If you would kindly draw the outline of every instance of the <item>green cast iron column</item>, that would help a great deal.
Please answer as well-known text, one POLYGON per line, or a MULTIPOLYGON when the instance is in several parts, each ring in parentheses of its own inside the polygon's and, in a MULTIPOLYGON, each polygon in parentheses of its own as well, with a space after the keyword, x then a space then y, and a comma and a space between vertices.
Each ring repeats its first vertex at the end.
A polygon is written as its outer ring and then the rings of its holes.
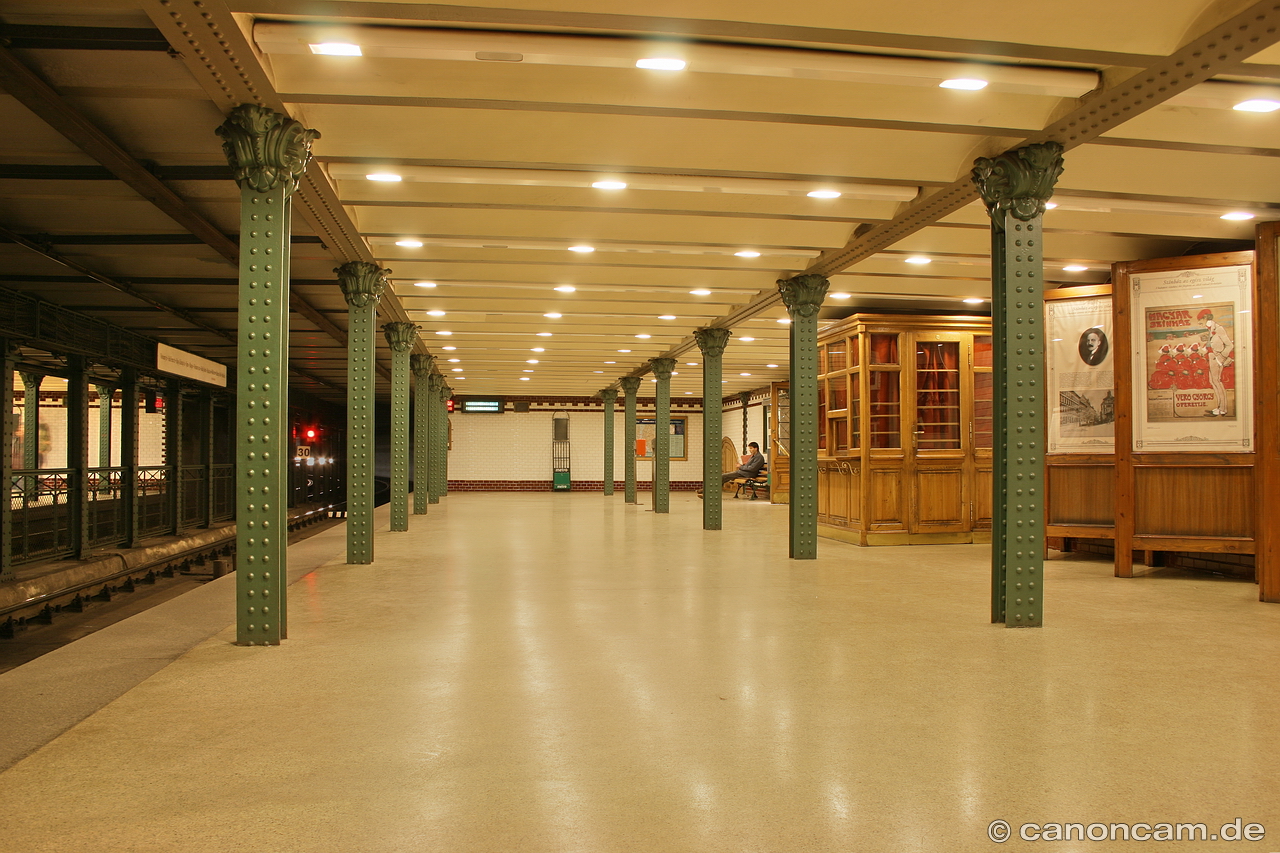
POLYGON ((287 636, 287 505, 288 347, 290 235, 290 198, 310 158, 310 143, 319 135, 286 116, 253 104, 238 105, 217 130, 241 193, 237 376, 236 462, 237 482, 237 642, 242 645, 277 644, 287 636))
POLYGON ((656 381, 655 453, 653 483, 654 493, 654 511, 658 513, 669 513, 670 429, 670 379, 676 363, 675 358, 656 358, 651 362, 656 381))
POLYGON ((23 420, 23 468, 30 470, 39 468, 39 393, 43 375, 26 372, 20 374, 24 389, 23 420))
POLYGON ((432 355, 418 353, 410 356, 411 369, 414 377, 413 422, 414 439, 413 450, 414 469, 413 514, 427 514, 430 488, 428 482, 431 465, 429 460, 430 444, 431 405, 429 401, 429 379, 435 365, 435 359, 432 355))
MULTIPOLYGON (((17 579, 12 567, 12 499, 0 500, 0 581, 11 581, 17 579)), ((14 380, 15 366, 8 339, 0 339, 0 351, 4 359, 4 368, 0 378, 0 412, 8 413, 14 410, 14 380)), ((13 460, 11 452, 0 453, 0 482, 12 485, 13 460)), ((2 422, 2 435, 0 446, 12 449, 14 442, 14 423, 12 418, 5 416, 2 422)))
POLYGON ((1043 212, 1063 167, 1062 146, 1054 141, 1025 146, 994 157, 977 159, 972 174, 993 222, 993 338, 996 343, 993 375, 995 426, 993 462, 992 618, 1010 627, 1040 627, 1043 623, 1044 505, 1044 434, 1046 406, 1043 312, 1043 212))
POLYGON ((120 498, 123 503, 124 513, 123 525, 125 532, 124 548, 135 548, 139 541, 139 491, 138 486, 139 470, 139 398, 136 369, 124 368, 121 377, 122 416, 121 421, 121 491, 120 498))
POLYGON ((614 408, 617 395, 617 389, 608 388, 600 391, 599 395, 604 402, 604 419, 603 423, 604 437, 603 482, 603 494, 609 496, 614 495, 614 473, 615 469, 614 456, 615 424, 614 408))
POLYGON ((721 478, 721 449, 723 430, 723 415, 722 358, 731 330, 722 328, 699 328, 693 333, 703 358, 703 525, 705 530, 722 530, 723 492, 721 478))
POLYGON ((98 467, 102 468, 111 467, 112 405, 113 389, 103 385, 96 385, 95 389, 98 396, 99 409, 98 428, 98 467))
POLYGON ((72 470, 72 490, 68 498, 72 503, 71 529, 76 559, 87 559, 90 550, 89 453, 88 383, 85 358, 71 355, 68 359, 69 373, 67 392, 67 467, 72 470))
POLYGON ((636 442, 636 396, 641 381, 639 377, 628 376, 620 379, 620 384, 624 392, 624 470, 625 502, 631 504, 637 503, 635 446, 636 442))
POLYGON ((789 528, 789 556, 794 559, 817 559, 817 460, 818 408, 817 379, 818 370, 817 317, 828 288, 828 279, 816 274, 803 274, 777 283, 790 316, 791 358, 790 371, 791 431, 789 528))
POLYGON ((449 416, 447 402, 455 393, 451 386, 447 386, 447 380, 442 386, 439 404, 439 410, 442 428, 440 446, 440 465, 438 471, 440 494, 443 497, 448 495, 449 435, 449 416))
POLYGON ((371 564, 374 559, 373 528, 374 493, 374 413, 376 338, 375 331, 377 305, 385 288, 388 271, 370 262, 353 261, 345 263, 336 269, 342 291, 349 308, 348 341, 348 392, 347 551, 347 564, 371 564))
POLYGON ((420 327, 410 322, 394 322, 383 325, 383 331, 392 353, 391 474, 391 531, 408 531, 409 433, 409 419, 410 353, 420 327))
POLYGON ((440 441, 442 416, 441 393, 445 380, 439 373, 432 373, 428 378, 428 440, 429 444, 428 457, 428 473, 426 482, 429 504, 438 504, 440 499, 438 470, 441 463, 440 441))

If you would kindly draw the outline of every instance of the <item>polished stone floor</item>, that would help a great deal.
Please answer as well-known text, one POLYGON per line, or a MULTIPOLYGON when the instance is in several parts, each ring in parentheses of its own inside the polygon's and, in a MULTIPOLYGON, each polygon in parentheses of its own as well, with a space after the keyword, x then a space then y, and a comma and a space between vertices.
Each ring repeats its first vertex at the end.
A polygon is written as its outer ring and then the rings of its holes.
MULTIPOLYGON (((125 629, 99 633, 139 660, 138 682, 0 774, 0 851, 60 851, 547 853, 786 851, 1179 850, 1280 851, 1280 606, 1259 604, 1254 584, 1162 571, 1130 580, 1114 579, 1108 562, 1056 555, 1046 567, 1046 628, 1011 630, 989 624, 987 545, 862 548, 823 540, 817 561, 787 560, 786 509, 761 502, 726 501, 724 531, 703 532, 696 497, 675 494, 669 516, 596 494, 452 494, 403 533, 379 532, 372 566, 345 566, 341 527, 303 542, 290 593, 290 639, 278 648, 237 648, 227 627, 178 654, 144 651, 125 629), (1204 823, 1211 834, 1237 818, 1266 827, 1262 842, 1021 841, 1021 824, 1204 823), (1015 839, 1001 847, 987 838, 992 821, 1010 822, 1015 839)), ((27 689, 46 697, 56 679, 74 700, 77 643, 1 678, 32 670, 27 689)), ((204 618, 231 621, 229 578, 199 605, 204 618)))

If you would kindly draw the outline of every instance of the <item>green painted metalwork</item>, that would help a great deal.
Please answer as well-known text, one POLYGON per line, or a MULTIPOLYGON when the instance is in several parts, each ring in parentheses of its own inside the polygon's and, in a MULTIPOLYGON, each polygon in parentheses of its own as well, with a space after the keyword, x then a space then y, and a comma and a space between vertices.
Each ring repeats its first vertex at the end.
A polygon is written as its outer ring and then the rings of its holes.
POLYGON ((653 486, 654 492, 654 511, 658 513, 669 513, 670 476, 670 379, 676 365, 675 358, 655 358, 651 363, 656 382, 655 405, 656 414, 653 486))
POLYGON ((373 539, 376 348, 375 328, 377 305, 385 287, 388 271, 370 262, 355 261, 345 263, 335 270, 349 309, 348 337, 347 524, 347 564, 370 564, 374 559, 373 539))
POLYGON ((71 516, 71 529, 74 542, 74 558, 86 559, 90 554, 89 493, 89 413, 88 384, 85 359, 81 356, 72 356, 68 358, 69 370, 66 401, 67 415, 67 468, 72 471, 72 481, 78 486, 73 491, 74 499, 71 516))
MULTIPOLYGON (((16 580, 12 566, 12 500, 1 500, 0 505, 0 582, 16 580)), ((0 352, 4 359, 3 372, 0 376, 0 412, 9 413, 14 410, 14 380, 15 366, 8 340, 0 338, 0 352)), ((12 484, 13 460, 11 452, 0 453, 0 483, 12 484)), ((0 435, 0 445, 7 448, 14 447, 14 421, 6 415, 0 425, 3 431, 0 435)))
POLYGON ((99 406, 98 429, 98 467, 111 467, 112 412, 112 405, 113 389, 103 385, 95 385, 99 406))
POLYGON ((410 356, 410 364, 414 379, 414 399, 413 414, 414 444, 413 449, 414 471, 413 514, 426 514, 429 506, 430 444, 431 405, 430 400, 430 377, 435 367, 435 358, 428 354, 417 353, 410 356))
POLYGON ((818 472, 817 468, 818 404, 817 382, 818 368, 817 318, 828 288, 828 279, 817 274, 806 274, 777 282, 780 294, 792 320, 790 327, 791 353, 790 377, 791 449, 790 455, 789 556, 794 559, 817 559, 818 472))
POLYGON ((204 468, 204 481, 205 487, 203 527, 208 528, 212 526, 216 500, 215 465, 215 438, 216 431, 214 397, 212 391, 202 389, 200 415, 202 439, 202 464, 204 468))
POLYGON ((723 356, 731 331, 723 328, 698 328, 693 334, 703 357, 703 525, 706 530, 722 530, 723 496, 721 477, 721 450, 723 431, 722 377, 723 369, 723 356))
POLYGON ((640 377, 629 376, 619 379, 624 393, 624 477, 625 503, 637 504, 635 445, 636 447, 636 396, 641 381, 640 377))
POLYGON ((429 377, 429 405, 430 409, 429 430, 429 471, 427 481, 429 503, 438 503, 443 494, 440 487, 440 473, 443 469, 445 451, 441 447, 447 440, 447 425, 445 419, 447 415, 444 393, 446 383, 442 375, 435 373, 429 377))
POLYGON ((614 477, 615 469, 614 454, 615 432, 615 418, 614 409, 618 390, 610 388, 600 390, 599 394, 604 404, 603 435, 604 439, 603 474, 603 494, 609 496, 614 495, 614 477))
POLYGON ((30 470, 39 468, 39 390, 44 377, 39 374, 23 372, 20 375, 24 388, 23 421, 23 468, 30 470))
POLYGON ((139 396, 136 370, 132 367, 123 369, 121 377, 121 460, 123 488, 121 497, 125 514, 124 525, 126 532, 125 548, 135 548, 139 541, 139 491, 138 487, 139 465, 139 396))
POLYGON ((1043 262, 1042 215, 1063 167, 1062 146, 1054 141, 1016 148, 995 158, 976 159, 972 176, 992 219, 994 394, 992 587, 992 621, 1011 627, 1040 627, 1043 623, 1044 504, 1045 470, 1043 454, 1046 410, 1043 310, 1043 262))
MULTIPOLYGON (((180 385, 175 381, 170 381, 166 384, 164 413, 165 423, 165 462, 168 485, 166 496, 169 508, 170 534, 177 535, 181 526, 181 512, 185 491, 185 483, 182 474, 182 439, 184 432, 184 403, 180 385)), ((279 467, 287 468, 288 453, 286 448, 277 458, 284 461, 279 467)), ((287 494, 283 487, 277 494, 287 494)), ((287 394, 284 402, 287 410, 287 394)))
POLYGON ((238 105, 217 130, 241 193, 236 435, 237 507, 237 643, 244 645, 277 644, 287 636, 287 476, 289 275, 291 216, 289 200, 310 158, 310 144, 319 135, 286 116, 253 104, 238 105))
POLYGON ((392 353, 391 472, 391 531, 408 531, 409 427, 410 353, 420 327, 410 322, 394 322, 383 325, 383 331, 392 353))
POLYGON ((454 389, 446 383, 442 388, 439 404, 439 410, 442 428, 440 443, 440 463, 438 472, 440 495, 443 497, 448 495, 448 478, 450 426, 447 402, 454 394, 454 389))

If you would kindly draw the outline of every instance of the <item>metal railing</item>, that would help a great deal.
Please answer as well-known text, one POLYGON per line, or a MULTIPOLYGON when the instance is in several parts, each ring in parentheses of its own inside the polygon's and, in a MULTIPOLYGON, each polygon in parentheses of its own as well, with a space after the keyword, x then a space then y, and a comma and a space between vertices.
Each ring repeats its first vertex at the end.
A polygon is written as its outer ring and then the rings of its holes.
POLYGON ((209 501, 207 472, 204 466, 185 466, 179 469, 180 495, 179 518, 179 529, 203 526, 205 523, 209 501))
POLYGON ((138 535, 143 538, 169 533, 173 527, 169 496, 169 491, 172 485, 169 479, 169 470, 167 466, 139 467, 137 484, 138 500, 138 535))
POLYGON ((87 506, 88 544, 92 547, 103 547, 123 544, 127 540, 124 468, 118 467, 89 469, 87 488, 87 506))
POLYGON ((75 543, 72 533, 72 508, 70 504, 74 471, 70 469, 25 469, 12 471, 10 490, 12 558, 14 563, 65 556, 74 553, 75 543))
POLYGON ((235 516, 236 504, 236 477, 234 464, 219 464, 212 466, 212 486, 213 504, 211 516, 211 520, 216 522, 232 520, 235 516))

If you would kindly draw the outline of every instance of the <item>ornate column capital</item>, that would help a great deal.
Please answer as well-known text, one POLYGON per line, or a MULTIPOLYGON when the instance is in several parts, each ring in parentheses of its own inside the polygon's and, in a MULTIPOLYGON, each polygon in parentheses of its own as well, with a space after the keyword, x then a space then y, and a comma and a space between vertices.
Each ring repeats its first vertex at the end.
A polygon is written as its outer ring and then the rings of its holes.
POLYGON ((641 383, 641 377, 627 376, 621 378, 619 381, 624 393, 630 396, 635 395, 641 383))
POLYGON ((386 285, 386 277, 391 271, 370 262, 360 261, 350 261, 334 269, 338 276, 339 283, 349 307, 358 308, 378 303, 386 285))
POLYGON ((411 371, 419 381, 425 381, 435 368, 435 356, 428 354, 416 353, 410 355, 410 363, 411 371))
POLYGON ((744 407, 750 402, 751 392, 747 391, 739 392, 738 396, 740 401, 744 407))
POLYGON ((652 358, 651 365, 655 377, 660 380, 668 380, 670 379, 676 365, 676 359, 667 357, 652 358))
POLYGON ((281 189, 286 199, 294 191, 311 157, 310 148, 312 141, 320 137, 319 132, 305 127, 299 122, 285 115, 255 104, 242 104, 232 110, 225 121, 214 132, 223 139, 224 152, 233 170, 234 178, 241 187, 248 187, 260 193, 281 189))
POLYGON ((971 175, 993 221, 1000 223, 1006 211, 1023 222, 1042 215, 1064 166, 1062 155, 1063 147, 1059 142, 1050 141, 1017 148, 992 158, 979 158, 975 160, 971 175))
POLYGON ((438 391, 442 403, 448 400, 454 393, 454 389, 446 383, 447 382, 443 376, 439 377, 441 379, 438 391))
POLYGON ((421 327, 411 322, 396 321, 385 324, 382 328, 388 344, 393 352, 400 353, 409 352, 417 338, 417 333, 421 327))
POLYGON ((618 393, 618 389, 606 388, 598 392, 598 396, 606 403, 611 403, 616 400, 618 393))
POLYGON ((805 319, 816 317, 825 297, 829 284, 825 277, 815 274, 801 274, 791 278, 777 281, 777 285, 785 306, 792 317, 805 319))
POLYGON ((444 377, 438 373, 432 373, 427 377, 429 393, 439 394, 445 384, 444 377))
POLYGON ((705 327, 694 330, 694 337, 701 352, 704 357, 717 358, 723 355, 728 340, 731 334, 731 329, 709 327, 705 327))

